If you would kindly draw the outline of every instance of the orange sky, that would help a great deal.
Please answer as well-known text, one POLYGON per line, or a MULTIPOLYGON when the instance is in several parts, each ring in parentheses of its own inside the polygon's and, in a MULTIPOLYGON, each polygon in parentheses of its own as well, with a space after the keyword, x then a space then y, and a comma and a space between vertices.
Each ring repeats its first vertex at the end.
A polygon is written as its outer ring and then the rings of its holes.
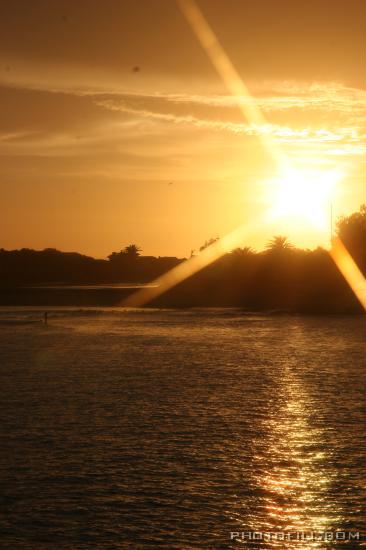
POLYGON ((47 247, 78 251, 100 257, 136 241, 146 254, 187 256, 208 238, 223 235, 242 223, 257 227, 243 244, 261 248, 274 232, 284 232, 301 247, 326 243, 327 235, 292 225, 265 226, 261 219, 269 204, 268 181, 273 178, 275 167, 258 138, 266 132, 295 163, 305 167, 340 168, 345 175, 333 204, 336 215, 357 209, 366 198, 365 178, 366 125, 366 76, 363 70, 366 48, 364 28, 366 5, 363 0, 309 0, 305 2, 262 0, 200 0, 200 6, 269 122, 265 127, 253 127, 244 120, 178 8, 174 0, 57 1, 13 0, 0 8, 0 149, 1 245, 5 248, 31 247, 39 249, 47 247))

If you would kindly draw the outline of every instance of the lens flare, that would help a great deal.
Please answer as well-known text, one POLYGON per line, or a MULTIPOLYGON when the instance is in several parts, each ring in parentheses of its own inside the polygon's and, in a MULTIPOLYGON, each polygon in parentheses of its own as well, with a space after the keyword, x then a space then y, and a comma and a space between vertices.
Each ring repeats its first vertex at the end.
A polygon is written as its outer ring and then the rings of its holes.
POLYGON ((362 273, 345 246, 339 237, 332 238, 332 246, 330 252, 331 256, 345 279, 349 285, 362 306, 366 311, 366 280, 362 273))
POLYGON ((186 279, 212 263, 220 257, 243 244, 244 240, 253 233, 250 231, 257 229, 257 224, 250 225, 246 224, 239 227, 203 250, 199 255, 194 256, 180 264, 161 276, 154 280, 152 285, 140 289, 126 298, 122 304, 127 307, 140 307, 151 301, 186 279))
POLYGON ((336 193, 336 186, 343 176, 342 172, 336 169, 326 171, 288 168, 280 177, 268 182, 268 193, 271 201, 270 216, 273 221, 279 218, 285 218, 290 221, 295 219, 297 224, 299 221, 310 224, 320 230, 326 230, 329 226, 330 204, 336 193))
MULTIPOLYGON (((270 136, 264 134, 261 138, 263 145, 275 161, 282 177, 276 180, 280 182, 277 188, 277 196, 271 209, 271 215, 283 218, 290 213, 308 221, 314 225, 324 226, 326 218, 326 203, 330 204, 335 185, 343 175, 338 171, 318 172, 300 171, 295 169, 287 156, 270 136)), ((194 0, 177 0, 178 5, 193 31, 248 123, 254 126, 267 124, 266 119, 201 11, 194 0)), ((201 254, 182 263, 154 281, 154 286, 140 290, 128 297, 123 306, 142 306, 208 265, 242 243, 243 235, 247 235, 248 227, 242 226, 211 246, 201 254)), ((343 243, 338 239, 332 241, 331 256, 366 311, 366 281, 343 243)), ((263 220, 255 222, 257 226, 268 220, 268 212, 264 212, 263 220)))

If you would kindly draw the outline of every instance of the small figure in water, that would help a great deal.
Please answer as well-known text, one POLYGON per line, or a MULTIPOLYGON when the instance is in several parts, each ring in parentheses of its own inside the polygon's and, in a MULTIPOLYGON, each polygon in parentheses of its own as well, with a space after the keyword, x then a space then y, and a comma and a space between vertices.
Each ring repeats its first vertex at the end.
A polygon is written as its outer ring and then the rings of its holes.
POLYGON ((44 324, 47 325, 48 323, 48 312, 45 312, 44 315, 44 324))

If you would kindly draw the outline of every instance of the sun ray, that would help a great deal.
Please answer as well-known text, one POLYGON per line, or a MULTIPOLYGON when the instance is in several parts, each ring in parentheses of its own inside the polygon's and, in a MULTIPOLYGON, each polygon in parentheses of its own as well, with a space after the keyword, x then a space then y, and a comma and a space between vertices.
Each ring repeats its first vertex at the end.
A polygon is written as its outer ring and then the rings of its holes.
POLYGON ((332 244, 330 254, 335 263, 357 298, 366 311, 366 280, 356 263, 339 237, 334 237, 332 240, 332 244))
MULTIPOLYGON (((191 27, 196 36, 228 90, 231 94, 247 122, 254 127, 263 127, 268 126, 268 122, 250 92, 248 88, 222 46, 210 25, 199 8, 195 0, 177 0, 178 5, 191 27)), ((267 151, 280 167, 288 165, 288 160, 281 149, 277 145, 269 133, 260 132, 259 137, 267 151)))
MULTIPOLYGON (((254 126, 266 125, 267 121, 254 99, 199 8, 195 0, 177 0, 178 5, 227 88, 230 92, 248 123, 254 126)), ((248 234, 248 225, 243 225, 206 249, 199 255, 189 259, 155 280, 152 287, 142 289, 134 293, 124 301, 123 305, 133 307, 139 307, 144 305, 184 280, 210 264, 224 254, 241 244, 244 236, 248 234)), ((366 281, 349 252, 339 238, 334 238, 332 242, 330 254, 339 269, 366 311, 366 281)), ((280 174, 294 174, 294 169, 289 159, 268 134, 261 134, 260 138, 267 151, 277 163, 280 174)), ((302 199, 294 194, 294 188, 287 187, 286 193, 290 189, 292 198, 300 203, 302 199)), ((309 216, 313 224, 319 219, 319 211, 315 211, 315 216, 309 216)), ((281 206, 277 204, 280 211, 285 205, 289 206, 288 196, 281 206)), ((307 183, 302 182, 301 193, 305 193, 307 183)), ((297 177, 303 181, 305 175, 297 171, 297 177)), ((264 212, 262 223, 268 218, 268 212, 264 212)), ((312 199, 305 195, 307 204, 312 199)))
POLYGON ((227 253, 241 245, 244 239, 248 237, 251 233, 251 229, 255 229, 257 224, 248 225, 244 224, 206 248, 198 255, 188 259, 153 281, 152 286, 142 288, 129 296, 124 300, 123 305, 127 307, 140 307, 156 298, 181 282, 209 265, 226 253, 227 253))

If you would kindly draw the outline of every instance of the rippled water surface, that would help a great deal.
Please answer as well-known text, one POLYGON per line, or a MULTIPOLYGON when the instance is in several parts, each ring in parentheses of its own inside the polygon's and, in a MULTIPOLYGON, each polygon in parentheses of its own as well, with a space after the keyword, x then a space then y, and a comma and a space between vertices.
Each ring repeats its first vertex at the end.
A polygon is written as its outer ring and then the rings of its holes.
POLYGON ((361 548, 366 539, 347 543, 299 542, 277 539, 251 542, 241 536, 242 532, 365 531, 366 476, 365 397, 366 375, 366 317, 268 317, 244 316, 235 310, 177 311, 61 311, 50 313, 48 327, 39 322, 40 312, 0 313, 1 378, 0 382, 1 442, 1 548, 104 548, 155 549, 288 548, 361 548))

